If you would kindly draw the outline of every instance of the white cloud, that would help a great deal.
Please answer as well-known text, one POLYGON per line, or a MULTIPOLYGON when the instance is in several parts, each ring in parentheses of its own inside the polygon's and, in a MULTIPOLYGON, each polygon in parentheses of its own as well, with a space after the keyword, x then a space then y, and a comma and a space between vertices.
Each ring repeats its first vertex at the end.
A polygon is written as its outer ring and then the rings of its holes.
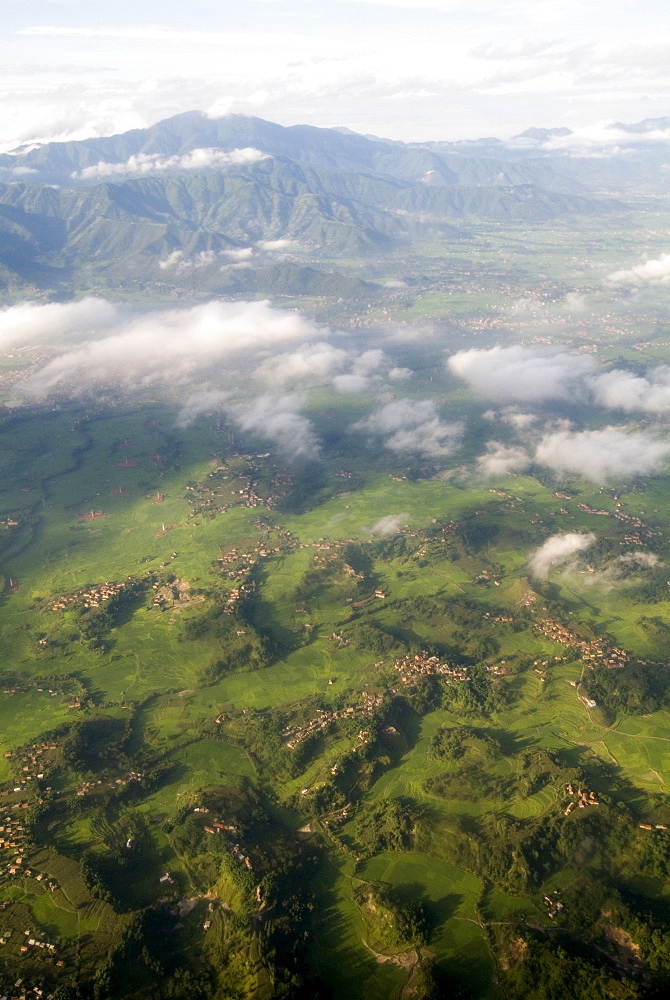
POLYGON ((486 444, 487 453, 477 458, 477 473, 484 478, 493 478, 525 471, 531 465, 531 459, 524 448, 507 446, 500 442, 491 441, 486 444))
POLYGON ((269 252, 286 249, 296 245, 295 241, 290 239, 282 238, 281 239, 271 240, 263 240, 258 243, 259 248, 269 252))
POLYGON ((629 153, 642 146, 670 142, 670 130, 656 129, 635 133, 619 128, 611 121, 604 121, 592 125, 584 126, 565 135, 551 135, 541 145, 546 151, 559 152, 582 157, 606 157, 615 154, 629 153))
POLYGON ((401 381, 410 378, 414 373, 412 369, 404 367, 394 367, 389 370, 387 377, 394 381, 401 381))
POLYGON ((215 390, 196 392, 188 396, 184 402, 176 418, 175 425, 182 430, 194 422, 197 417, 204 413, 220 409, 227 397, 227 393, 215 390))
POLYGON ((527 402, 554 399, 577 400, 582 393, 582 378, 595 370, 596 363, 590 356, 538 350, 516 345, 508 347, 495 347, 488 349, 471 349, 458 352, 448 359, 448 368, 456 375, 464 379, 475 393, 483 398, 506 402, 520 401, 527 402))
POLYGON ((534 457, 536 463, 549 468, 561 476, 573 474, 601 483, 614 479, 626 479, 632 476, 661 473, 667 468, 670 452, 670 442, 654 434, 640 431, 628 431, 618 427, 607 427, 600 430, 586 430, 578 432, 570 430, 561 430, 545 435, 537 446, 534 457))
POLYGON ((446 424, 439 419, 435 402, 429 400, 416 402, 408 399, 402 399, 387 404, 352 426, 352 430, 361 431, 381 440, 387 449, 401 453, 413 453, 427 457, 445 457, 454 453, 460 445, 465 427, 462 423, 446 424))
POLYGON ((180 155, 166 156, 156 153, 148 154, 142 153, 130 156, 126 161, 120 163, 101 161, 72 174, 73 179, 90 180, 97 180, 120 175, 133 175, 144 176, 152 173, 170 171, 191 171, 208 170, 233 165, 240 165, 254 163, 267 158, 267 155, 254 148, 244 148, 227 151, 211 148, 199 148, 180 155))
POLYGON ((380 518, 370 529, 370 534, 382 537, 389 537, 399 532, 406 526, 409 515, 406 511, 395 515, 387 515, 380 518))
POLYGON ((633 285, 650 284, 665 284, 670 283, 670 253, 663 253, 656 259, 651 259, 643 263, 635 265, 631 268, 618 270, 608 275, 607 280, 613 284, 633 285))
POLYGON ((532 577, 539 580, 546 579, 551 569, 556 566, 565 564, 575 555, 591 546, 596 541, 596 535, 592 533, 587 534, 570 533, 566 534, 557 534, 550 537, 537 549, 529 556, 529 568, 532 577))
MULTIPOLYGON (((453 373, 463 378, 476 394, 484 398, 505 401, 511 399, 528 402, 558 399, 579 402, 590 402, 607 409, 660 413, 670 410, 670 366, 663 365, 649 370, 645 378, 620 368, 598 373, 595 359, 590 355, 549 352, 518 346, 460 351, 448 359, 448 366, 453 373)), ((486 419, 500 421, 521 430, 529 427, 537 420, 534 415, 518 411, 513 405, 500 411, 488 410, 483 415, 486 419)))
POLYGON ((223 251, 223 255, 234 261, 243 261, 247 260, 253 256, 254 252, 253 247, 245 247, 243 248, 234 248, 229 250, 223 251))
POLYGON ((339 392, 345 394, 361 394, 368 391, 370 387, 370 380, 367 376, 350 373, 336 376, 332 379, 335 389, 339 392))
POLYGON ((234 418, 242 429, 274 442, 283 453, 294 459, 307 459, 312 460, 318 458, 320 447, 319 439, 315 433, 309 420, 298 413, 304 402, 301 398, 292 396, 275 397, 265 396, 256 400, 250 408, 246 409, 240 407, 232 411, 234 418))
POLYGON ((372 374, 377 371, 386 360, 383 351, 378 349, 371 349, 363 352, 355 357, 352 367, 352 374, 367 376, 372 374))
POLYGON ((94 335, 118 325, 129 314, 124 308, 99 298, 89 297, 74 303, 53 303, 45 304, 29 302, 3 308, 0 312, 0 349, 31 342, 51 343, 94 335))
POLYGON ((513 427, 519 430, 524 430, 532 426, 538 419, 535 414, 521 412, 514 406, 509 406, 500 411, 492 410, 487 410, 482 414, 483 418, 493 422, 499 422, 513 427))
POLYGON ((159 268, 162 270, 174 269, 180 272, 201 268, 215 264, 218 256, 217 252, 211 250, 198 252, 193 258, 185 258, 183 250, 174 250, 167 257, 159 261, 159 268))
POLYGON ((26 338, 52 344, 61 335, 81 341, 52 360, 22 384, 22 392, 39 397, 55 391, 77 396, 110 380, 129 387, 165 380, 174 382, 232 356, 255 358, 258 354, 313 335, 316 328, 295 312, 273 309, 266 301, 248 302, 211 302, 189 308, 138 312, 100 300, 90 299, 69 305, 15 306, 0 314, 0 343, 26 338), (93 339, 97 325, 102 335, 93 339))
POLYGON ((664 365, 651 370, 646 378, 623 370, 614 370, 587 379, 595 401, 598 405, 611 409, 619 409, 626 412, 637 411, 653 413, 662 413, 670 410, 670 367, 664 365))
POLYGON ((294 351, 276 354, 266 359, 256 370, 254 374, 269 384, 281 385, 290 381, 306 378, 318 378, 327 379, 342 370, 349 363, 349 352, 324 342, 309 344, 303 344, 294 351))

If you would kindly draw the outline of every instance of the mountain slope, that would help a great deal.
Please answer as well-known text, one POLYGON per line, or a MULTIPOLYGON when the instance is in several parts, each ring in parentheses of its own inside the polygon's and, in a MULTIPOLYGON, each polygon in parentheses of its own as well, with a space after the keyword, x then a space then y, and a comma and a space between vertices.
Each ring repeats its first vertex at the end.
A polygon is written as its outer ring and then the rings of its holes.
MULTIPOLYGON (((78 290, 143 281, 164 289, 187 286, 261 291, 256 272, 271 274, 279 249, 294 255, 294 265, 318 266, 341 257, 358 258, 412 246, 415 240, 459 241, 472 226, 537 224, 622 210, 621 204, 611 198, 595 197, 576 161, 567 157, 562 174, 554 159, 521 155, 517 160, 455 153, 456 144, 402 144, 335 130, 300 126, 287 128, 259 119, 233 115, 216 121, 191 112, 120 136, 48 145, 0 157, 0 168, 9 182, 0 185, 0 263, 8 287, 30 285, 78 290)), ((548 138, 542 133, 525 141, 542 142, 548 138)), ((616 169, 623 178, 626 168, 617 162, 616 169)))

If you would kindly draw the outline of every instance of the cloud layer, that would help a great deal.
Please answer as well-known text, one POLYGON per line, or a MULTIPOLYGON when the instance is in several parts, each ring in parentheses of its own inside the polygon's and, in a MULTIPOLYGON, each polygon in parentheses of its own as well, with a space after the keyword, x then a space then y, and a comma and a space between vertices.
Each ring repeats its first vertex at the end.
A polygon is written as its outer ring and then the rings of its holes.
POLYGON ((22 385, 23 393, 33 397, 41 397, 55 391, 77 396, 112 381, 130 388, 164 380, 174 382, 229 357, 247 355, 253 357, 260 351, 273 350, 291 341, 302 340, 315 332, 315 326, 294 312, 274 309, 266 302, 211 302, 189 308, 138 313, 127 307, 114 305, 101 300, 89 299, 75 304, 13 307, 0 314, 0 347, 19 342, 51 343, 69 339, 75 343, 48 363, 22 385))

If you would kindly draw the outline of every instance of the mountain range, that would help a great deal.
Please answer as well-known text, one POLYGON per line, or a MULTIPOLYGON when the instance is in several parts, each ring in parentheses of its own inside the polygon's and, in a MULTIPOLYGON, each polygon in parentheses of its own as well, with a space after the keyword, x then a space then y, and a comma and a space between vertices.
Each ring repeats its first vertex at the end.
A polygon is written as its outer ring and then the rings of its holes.
POLYGON ((447 247, 480 226, 543 224, 559 220, 625 213, 632 199, 666 192, 670 142, 664 138, 670 118, 611 127, 626 142, 584 151, 567 129, 532 129, 508 141, 402 143, 335 129, 281 125, 235 114, 215 120, 193 111, 115 136, 23 147, 0 156, 0 279, 8 295, 37 291, 58 294, 126 288, 159 294, 180 290, 211 294, 370 294, 371 285, 337 273, 337 259, 359 259, 411 248, 416 240, 434 239, 447 247))

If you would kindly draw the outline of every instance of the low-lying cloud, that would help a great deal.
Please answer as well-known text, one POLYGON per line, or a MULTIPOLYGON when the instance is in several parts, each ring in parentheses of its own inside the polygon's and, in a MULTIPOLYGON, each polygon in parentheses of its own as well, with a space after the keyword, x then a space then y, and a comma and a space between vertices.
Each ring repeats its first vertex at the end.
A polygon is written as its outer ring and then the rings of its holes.
POLYGON ((291 396, 276 397, 267 395, 259 398, 248 408, 239 407, 229 411, 241 429, 273 442, 287 456, 294 459, 313 460, 319 457, 320 443, 309 419, 297 412, 304 406, 304 401, 301 397, 291 396))
POLYGON ((559 352, 541 352, 518 345, 507 347, 495 347, 488 349, 472 349, 460 351, 450 357, 447 362, 449 370, 466 381, 473 392, 483 398, 503 402, 536 402, 546 400, 578 400, 583 391, 583 378, 595 371, 596 364, 593 358, 587 355, 576 355, 559 352))
POLYGON ((628 412, 636 411, 654 413, 660 413, 670 410, 670 366, 663 365, 650 370, 646 377, 622 370, 614 370, 586 379, 592 392, 594 401, 597 405, 610 409, 618 409, 628 412))
POLYGON ((106 332, 121 324, 130 314, 127 309, 99 298, 89 297, 74 303, 50 303, 46 304, 29 302, 4 308, 0 312, 0 350, 9 349, 17 345, 22 346, 34 343, 44 345, 74 340, 106 332))
POLYGON ((445 423, 439 419, 436 404, 429 400, 415 402, 408 399, 401 399, 387 404, 352 426, 352 430, 361 431, 382 442, 385 448, 400 453, 413 453, 428 458, 446 457, 454 453, 461 444, 464 428, 462 423, 445 423))
POLYGON ((200 370, 230 357, 253 357, 293 341, 304 341, 316 332, 315 326, 293 311, 273 309, 266 301, 248 302, 212 302, 188 308, 137 313, 126 307, 91 299, 76 304, 14 307, 0 314, 0 347, 18 341, 44 344, 68 340, 76 342, 22 384, 22 391, 26 396, 38 398, 54 392, 78 396, 111 381, 129 388, 165 381, 175 383, 200 370))
POLYGON ((389 537, 399 532, 406 526, 409 515, 406 511, 395 515, 386 515, 380 518, 370 529, 370 534, 379 537, 389 537))
POLYGON ((189 426, 201 415, 221 408, 228 396, 225 392, 214 390, 207 390, 191 394, 186 398, 177 416, 175 423, 176 428, 184 429, 189 426))
POLYGON ((289 382, 315 378, 330 382, 338 392, 356 394, 367 392, 372 385, 379 382, 384 372, 391 378, 393 369, 388 370, 391 362, 381 349, 373 349, 359 352, 338 347, 326 342, 321 341, 316 343, 304 344, 292 351, 275 354, 263 361, 253 374, 270 385, 283 385, 289 382))
POLYGON ((650 432, 636 431, 628 432, 622 428, 610 426, 599 430, 585 430, 581 431, 561 430, 545 435, 537 446, 534 457, 535 462, 550 469, 559 475, 577 475, 601 484, 613 479, 620 479, 638 475, 657 474, 666 470, 670 456, 670 441, 650 432))
MULTIPOLYGON (((590 355, 546 351, 515 345, 485 349, 471 349, 458 352, 449 358, 447 364, 452 372, 465 380, 476 395, 496 402, 526 403, 558 400, 579 403, 589 403, 606 409, 658 413, 670 410, 670 366, 663 365, 649 369, 644 376, 620 368, 598 372, 596 360, 590 355)), ((489 410, 483 415, 488 419, 507 423, 519 430, 531 425, 537 418, 531 414, 518 412, 512 405, 499 411, 489 410)), ((670 277, 670 255, 668 255, 669 273, 670 277)))
POLYGON ((256 149, 249 147, 228 151, 212 148, 198 148, 184 154, 167 156, 157 153, 141 153, 132 155, 125 162, 114 162, 100 161, 77 172, 72 173, 72 178, 79 180, 98 180, 113 176, 126 175, 144 176, 148 174, 171 171, 190 171, 209 170, 228 166, 251 164, 267 158, 267 155, 256 149))
POLYGON ((607 279, 611 284, 628 285, 657 284, 665 284, 670 283, 670 253, 663 253, 659 258, 651 259, 627 269, 618 270, 608 275, 607 279))
POLYGON ((487 450, 486 454, 481 456, 477 460, 477 471, 480 476, 487 479, 523 472, 533 463, 531 458, 524 448, 517 446, 508 446, 496 441, 489 441, 486 446, 487 450))
POLYGON ((552 568, 565 564, 575 555, 591 546, 596 541, 596 535, 592 533, 585 534, 573 533, 553 535, 531 554, 528 562, 530 574, 535 580, 546 580, 552 568))

